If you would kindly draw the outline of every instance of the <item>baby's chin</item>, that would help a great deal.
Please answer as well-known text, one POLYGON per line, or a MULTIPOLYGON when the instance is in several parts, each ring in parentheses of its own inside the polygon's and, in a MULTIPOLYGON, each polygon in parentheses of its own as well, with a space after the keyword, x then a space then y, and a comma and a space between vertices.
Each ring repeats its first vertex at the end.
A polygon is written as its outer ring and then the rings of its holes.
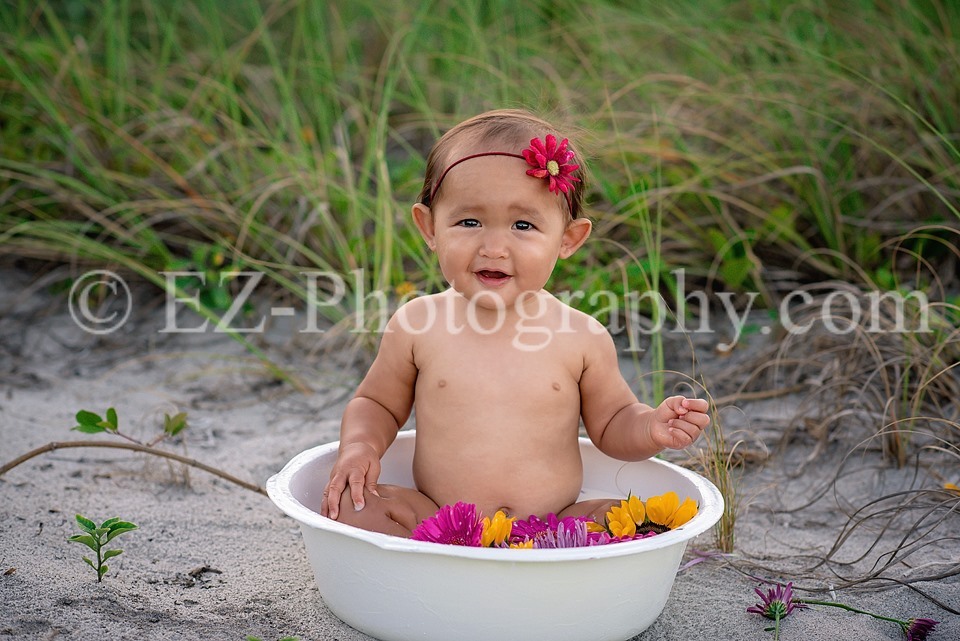
POLYGON ((485 289, 478 291, 464 291, 454 288, 467 300, 470 307, 475 308, 476 312, 491 313, 510 313, 521 312, 527 315, 543 309, 544 302, 541 297, 547 293, 543 289, 518 292, 514 291, 500 291, 485 289))

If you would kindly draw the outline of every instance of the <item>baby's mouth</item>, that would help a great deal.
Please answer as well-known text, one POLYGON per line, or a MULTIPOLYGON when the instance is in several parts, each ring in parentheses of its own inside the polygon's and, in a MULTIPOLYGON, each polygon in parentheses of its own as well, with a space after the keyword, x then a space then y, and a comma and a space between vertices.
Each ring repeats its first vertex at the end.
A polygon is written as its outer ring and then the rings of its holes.
POLYGON ((483 284, 492 285, 505 283, 511 276, 504 272, 497 270, 477 270, 476 274, 483 284))

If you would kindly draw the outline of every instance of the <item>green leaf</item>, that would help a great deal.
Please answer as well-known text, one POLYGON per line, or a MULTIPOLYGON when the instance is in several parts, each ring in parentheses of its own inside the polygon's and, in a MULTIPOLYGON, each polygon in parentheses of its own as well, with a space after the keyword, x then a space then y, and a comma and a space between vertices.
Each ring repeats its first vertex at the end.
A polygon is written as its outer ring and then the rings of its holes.
POLYGON ((97 425, 76 425, 70 429, 73 430, 88 434, 93 434, 103 432, 106 430, 104 428, 97 425))
POLYGON ((233 301, 232 297, 228 291, 222 286, 216 286, 206 291, 201 293, 201 299, 210 307, 217 310, 226 310, 232 305, 233 301))
POLYGON ((108 550, 103 554, 102 558, 105 562, 108 559, 122 554, 122 549, 112 549, 108 550))
POLYGON ((114 430, 118 429, 119 425, 118 416, 115 408, 111 407, 106 411, 107 417, 107 421, 112 425, 114 430))
POLYGON ((89 433, 91 434, 106 431, 98 425, 80 424, 71 429, 84 433, 89 433))
POLYGON ((105 575, 109 569, 109 566, 105 564, 102 564, 98 572, 98 580, 102 579, 103 575, 105 575))
POLYGON ((93 562, 87 557, 83 555, 82 559, 92 568, 96 570, 97 569, 93 562))
POLYGON ((184 412, 180 412, 171 417, 165 413, 164 420, 164 432, 171 436, 175 436, 187 426, 186 419, 188 415, 184 412))
POLYGON ((82 529, 87 532, 91 534, 95 532, 97 525, 91 520, 86 518, 79 514, 76 514, 75 517, 77 522, 82 529))
POLYGON ((751 259, 747 257, 735 257, 731 258, 725 258, 719 269, 719 273, 723 281, 731 287, 735 289, 740 288, 749 276, 754 265, 751 259))
POLYGON ((895 290, 897 285, 897 280, 895 275, 889 268, 881 266, 876 269, 874 275, 874 279, 877 285, 882 289, 891 290, 895 290))
POLYGON ((100 526, 100 528, 110 528, 116 523, 120 521, 119 517, 113 517, 103 522, 100 526))
POLYGON ((719 252, 724 249, 727 244, 727 238, 720 230, 713 228, 706 228, 707 237, 715 252, 719 252))
POLYGON ((116 537, 120 535, 138 528, 135 526, 131 527, 122 527, 111 530, 106 539, 105 543, 110 541, 116 537))
POLYGON ((100 423, 103 419, 98 414, 84 410, 79 410, 75 417, 78 423, 82 425, 95 425, 100 423))
POLYGON ((85 545, 91 549, 91 550, 96 551, 100 546, 95 538, 87 534, 83 535, 74 535, 69 537, 68 541, 81 543, 85 545))

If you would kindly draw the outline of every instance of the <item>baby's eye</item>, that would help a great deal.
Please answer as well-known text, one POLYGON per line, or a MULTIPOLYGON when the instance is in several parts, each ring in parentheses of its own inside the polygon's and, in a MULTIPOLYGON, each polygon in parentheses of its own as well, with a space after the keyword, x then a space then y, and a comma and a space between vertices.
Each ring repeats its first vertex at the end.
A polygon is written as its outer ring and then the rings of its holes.
POLYGON ((525 221, 520 221, 514 222, 514 228, 519 231, 529 231, 535 229, 535 227, 532 223, 525 221))
POLYGON ((456 225, 471 228, 475 228, 480 227, 480 222, 475 219, 465 219, 459 221, 456 225))

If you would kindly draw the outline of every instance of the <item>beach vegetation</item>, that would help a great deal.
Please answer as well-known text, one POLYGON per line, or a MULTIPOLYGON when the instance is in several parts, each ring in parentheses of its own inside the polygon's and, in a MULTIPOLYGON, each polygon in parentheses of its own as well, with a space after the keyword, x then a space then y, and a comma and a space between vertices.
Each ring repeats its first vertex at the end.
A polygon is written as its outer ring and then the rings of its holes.
MULTIPOLYGON (((267 493, 262 486, 241 479, 223 470, 206 464, 193 458, 157 447, 165 439, 177 436, 188 426, 186 413, 181 411, 171 416, 165 413, 161 432, 152 439, 145 442, 119 430, 119 416, 115 409, 111 407, 106 412, 106 419, 89 410, 79 410, 75 417, 78 424, 71 429, 90 434, 106 432, 124 440, 122 441, 86 440, 66 441, 53 441, 33 449, 5 463, 0 466, 0 477, 22 464, 38 456, 57 450, 79 448, 103 448, 129 450, 157 457, 181 464, 184 470, 190 468, 199 469, 245 489, 264 495, 267 493)), ((181 477, 186 483, 188 477, 184 471, 181 477)))
MULTIPOLYGON (((716 531, 719 548, 732 551, 742 469, 777 455, 727 431, 725 410, 747 400, 802 395, 801 410, 783 427, 780 447, 813 445, 810 455, 796 463, 779 461, 791 479, 834 450, 879 450, 893 468, 927 465, 930 475, 946 474, 936 462, 957 460, 960 437, 960 185, 959 4, 945 0, 742 2, 678 0, 673 3, 555 0, 520 11, 505 0, 413 3, 277 1, 11 0, 0 9, 0 254, 42 272, 62 265, 66 280, 92 268, 109 268, 144 283, 160 298, 173 295, 216 324, 242 291, 238 270, 261 274, 264 295, 316 313, 327 339, 344 338, 370 349, 376 344, 382 301, 396 307, 400 292, 436 292, 446 287, 435 261, 408 220, 432 141, 457 121, 490 108, 524 105, 567 123, 583 139, 588 176, 587 211, 594 235, 578 253, 558 265, 549 288, 583 294, 570 302, 610 326, 635 321, 656 328, 669 314, 655 302, 663 299, 692 328, 722 294, 739 311, 756 302, 766 316, 744 327, 744 337, 769 332, 769 347, 752 363, 734 362, 726 373, 705 379, 693 357, 690 372, 668 360, 661 331, 629 352, 649 373, 632 380, 643 402, 656 402, 671 385, 688 385, 710 400, 714 421, 694 459, 724 494, 725 510, 716 531), (787 317, 783 304, 793 293, 810 294, 787 317), (618 301, 646 293, 635 306, 611 305, 605 291, 618 301), (306 271, 338 275, 330 279, 304 280, 306 271), (900 292, 904 304, 875 294, 900 292)), ((849 527, 906 514, 913 504, 860 498, 849 527)), ((109 414, 77 416, 77 427, 126 438, 109 414)), ((269 357, 242 334, 232 334, 270 368, 269 357)), ((861 576, 881 582, 892 563, 883 562, 861 576)), ((716 340, 718 354, 736 356, 736 342, 716 340)), ((922 505, 931 490, 919 487, 910 493, 922 505)))
POLYGON ((84 562, 97 572, 97 582, 102 582, 103 576, 108 572, 109 568, 105 561, 121 554, 122 550, 118 548, 106 549, 106 545, 118 536, 137 529, 136 525, 130 522, 124 521, 117 517, 108 519, 98 526, 91 520, 77 513, 75 517, 79 527, 84 533, 69 537, 69 541, 79 543, 88 547, 95 553, 95 561, 86 556, 81 557, 84 562))

